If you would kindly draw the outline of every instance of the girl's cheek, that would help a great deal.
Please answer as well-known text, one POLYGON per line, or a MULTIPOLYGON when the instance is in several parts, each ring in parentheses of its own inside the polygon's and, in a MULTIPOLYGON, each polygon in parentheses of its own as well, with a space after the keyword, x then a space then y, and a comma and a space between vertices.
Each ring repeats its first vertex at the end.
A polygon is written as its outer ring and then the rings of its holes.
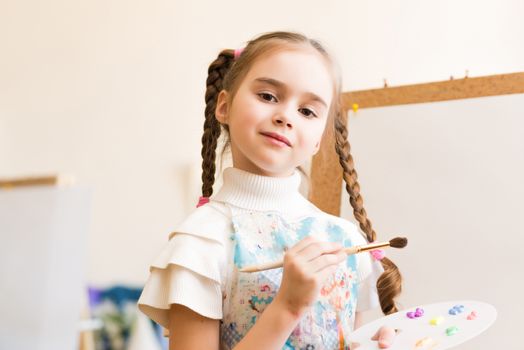
POLYGON ((316 142, 320 141, 324 132, 325 126, 325 124, 319 123, 314 129, 314 131, 308 136, 310 140, 315 140, 315 145, 316 143, 316 142))

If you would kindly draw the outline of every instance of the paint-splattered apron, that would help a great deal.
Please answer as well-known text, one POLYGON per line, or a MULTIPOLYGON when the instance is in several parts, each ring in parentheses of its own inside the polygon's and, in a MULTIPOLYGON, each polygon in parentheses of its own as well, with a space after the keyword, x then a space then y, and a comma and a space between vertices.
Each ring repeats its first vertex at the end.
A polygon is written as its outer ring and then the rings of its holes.
MULTIPOLYGON (((307 236, 315 236, 321 240, 341 242, 345 247, 353 245, 345 231, 325 215, 308 216, 292 222, 288 221, 277 212, 240 211, 231 206, 227 206, 231 209, 234 232, 231 237, 232 251, 224 293, 223 308, 223 319, 221 323, 221 349, 230 350, 243 338, 275 296, 280 286, 283 268, 251 273, 238 272, 240 267, 274 261, 282 259, 285 250, 307 236)), ((357 295, 356 258, 352 255, 347 257, 346 263, 342 264, 323 287, 318 300, 303 317, 282 348, 288 350, 332 350, 349 349, 350 319, 354 313, 357 295)))

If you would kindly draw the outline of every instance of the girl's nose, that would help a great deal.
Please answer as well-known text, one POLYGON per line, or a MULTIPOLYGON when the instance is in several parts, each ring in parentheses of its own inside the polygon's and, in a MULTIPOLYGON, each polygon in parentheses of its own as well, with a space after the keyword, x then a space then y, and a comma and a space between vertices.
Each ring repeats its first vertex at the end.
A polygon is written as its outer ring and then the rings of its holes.
POLYGON ((279 125, 283 125, 287 127, 288 128, 292 128, 293 126, 290 119, 283 114, 276 114, 273 120, 275 124, 279 125))

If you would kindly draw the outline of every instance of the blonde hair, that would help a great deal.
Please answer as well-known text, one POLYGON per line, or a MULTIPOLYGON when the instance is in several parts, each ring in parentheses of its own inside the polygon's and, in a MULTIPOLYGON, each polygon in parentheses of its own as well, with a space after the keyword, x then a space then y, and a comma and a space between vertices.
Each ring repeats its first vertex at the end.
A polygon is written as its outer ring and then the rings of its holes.
MULTIPOLYGON (((204 130, 202 138, 202 196, 208 197, 212 196, 216 167, 216 151, 219 138, 223 129, 229 139, 228 125, 221 125, 215 117, 215 113, 218 95, 223 90, 228 91, 231 102, 238 88, 250 69, 257 60, 278 50, 309 47, 317 51, 326 61, 332 72, 334 92, 323 137, 335 137, 335 149, 339 157, 339 161, 343 171, 343 177, 353 210, 354 215, 368 242, 376 241, 376 233, 373 229, 364 207, 353 159, 350 153, 350 145, 347 138, 348 134, 347 129, 342 119, 340 98, 341 92, 341 86, 340 71, 337 64, 322 45, 317 41, 298 33, 277 31, 264 34, 248 42, 239 57, 235 59, 234 50, 223 50, 209 66, 205 99, 206 104, 205 113, 204 130)), ((381 260, 385 272, 377 280, 377 289, 382 310, 386 315, 397 311, 394 299, 401 291, 401 276, 397 266, 390 260, 385 258, 381 260)))

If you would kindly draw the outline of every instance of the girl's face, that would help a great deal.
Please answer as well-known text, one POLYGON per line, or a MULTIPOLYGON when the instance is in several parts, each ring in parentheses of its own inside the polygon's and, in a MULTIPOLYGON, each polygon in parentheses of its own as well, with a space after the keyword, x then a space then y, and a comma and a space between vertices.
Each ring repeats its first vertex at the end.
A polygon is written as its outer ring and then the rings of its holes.
POLYGON ((297 166, 301 165, 318 151, 322 135, 326 125, 329 109, 333 96, 333 83, 331 74, 323 57, 312 49, 295 49, 293 50, 281 50, 260 58, 253 65, 241 83, 232 102, 228 101, 228 93, 224 90, 219 94, 216 111, 216 118, 223 124, 227 124, 229 129, 233 162, 234 167, 259 175, 270 176, 290 176, 297 166), (275 138, 285 139, 280 141, 275 138))

